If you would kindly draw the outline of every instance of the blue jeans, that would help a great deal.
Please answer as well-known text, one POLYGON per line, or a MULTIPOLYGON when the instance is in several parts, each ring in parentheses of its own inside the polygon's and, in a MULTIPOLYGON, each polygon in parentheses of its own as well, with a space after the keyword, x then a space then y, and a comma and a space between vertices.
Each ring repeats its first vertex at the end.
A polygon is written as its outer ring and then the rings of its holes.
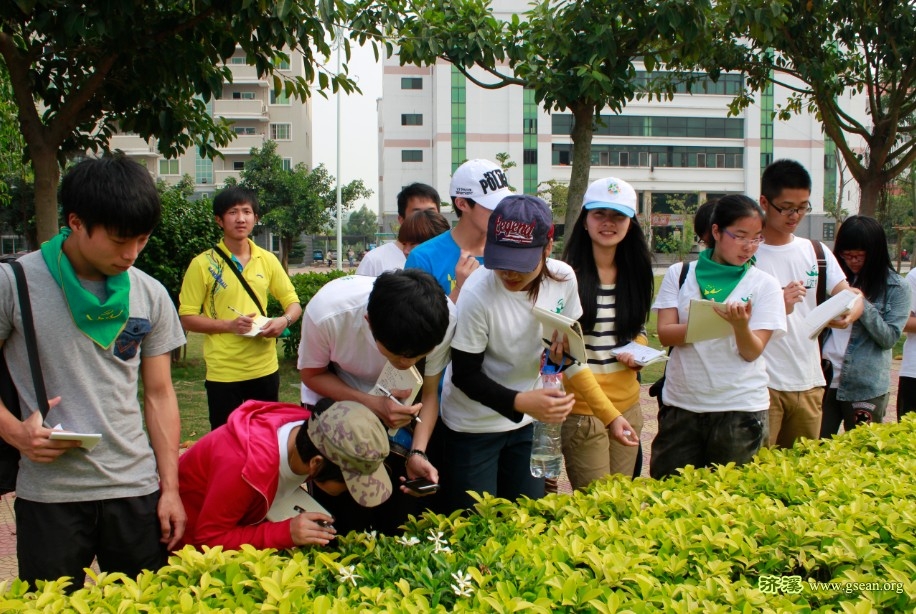
POLYGON ((768 439, 768 410, 752 412, 734 411, 700 413, 664 405, 658 413, 658 433, 652 444, 650 464, 651 478, 660 479, 677 473, 677 469, 692 465, 697 468, 733 462, 739 465, 750 461, 768 439))
POLYGON ((538 498, 545 496, 544 479, 533 477, 530 472, 530 460, 533 428, 531 424, 513 431, 492 433, 468 433, 453 431, 443 424, 443 438, 444 450, 442 486, 447 511, 470 508, 475 500, 465 491, 484 492, 512 501, 522 496, 538 498))

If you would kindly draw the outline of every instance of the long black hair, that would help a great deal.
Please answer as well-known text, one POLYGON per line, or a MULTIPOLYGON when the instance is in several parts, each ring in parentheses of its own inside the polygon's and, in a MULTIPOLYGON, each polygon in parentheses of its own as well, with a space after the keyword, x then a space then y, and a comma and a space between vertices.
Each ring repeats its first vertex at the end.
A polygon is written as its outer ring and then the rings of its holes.
MULTIPOLYGON (((642 331, 650 313, 654 289, 654 278, 652 268, 652 257, 644 234, 636 218, 631 218, 626 235, 617 246, 615 256, 617 266, 615 318, 615 326, 618 343, 625 343, 635 338, 642 331)), ((583 310, 583 314, 579 321, 586 334, 594 329, 597 314, 598 290, 601 284, 594 256, 592 242, 585 226, 588 211, 583 209, 573 228, 563 253, 563 258, 575 271, 578 283, 578 291, 583 310)))
POLYGON ((879 222, 871 217, 856 215, 847 218, 841 225, 835 237, 834 251, 850 285, 861 290, 867 299, 872 302, 878 300, 886 292, 888 271, 893 269, 889 254, 885 231, 879 222), (854 274, 840 254, 848 250, 863 250, 866 254, 865 262, 858 275, 854 274))

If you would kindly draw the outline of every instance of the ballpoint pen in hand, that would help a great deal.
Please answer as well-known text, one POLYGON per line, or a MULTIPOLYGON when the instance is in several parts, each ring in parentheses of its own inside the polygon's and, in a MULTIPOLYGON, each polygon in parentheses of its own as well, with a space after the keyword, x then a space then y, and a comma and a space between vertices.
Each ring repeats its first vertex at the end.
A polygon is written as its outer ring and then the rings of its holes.
POLYGON ((247 315, 236 308, 232 306, 228 306, 228 309, 241 316, 246 316, 247 318, 247 315))

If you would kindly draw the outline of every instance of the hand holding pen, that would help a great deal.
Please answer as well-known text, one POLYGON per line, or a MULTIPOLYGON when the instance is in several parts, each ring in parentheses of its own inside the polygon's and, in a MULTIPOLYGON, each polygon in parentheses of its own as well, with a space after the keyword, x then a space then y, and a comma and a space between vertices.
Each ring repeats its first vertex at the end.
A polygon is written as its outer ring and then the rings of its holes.
MULTIPOLYGON (((385 399, 373 410, 378 415, 389 429, 390 434, 398 429, 414 422, 421 422, 419 418, 419 413, 422 407, 421 403, 408 406, 403 404, 402 400, 390 391, 381 386, 376 385, 376 389, 383 394, 379 399, 385 399)), ((409 394, 409 390, 395 391, 404 394, 409 394)))
POLYGON ((250 332, 254 324, 254 317, 256 314, 249 315, 242 312, 238 309, 232 306, 228 306, 228 309, 239 315, 239 317, 229 322, 230 328, 229 332, 233 332, 237 334, 246 334, 250 332))

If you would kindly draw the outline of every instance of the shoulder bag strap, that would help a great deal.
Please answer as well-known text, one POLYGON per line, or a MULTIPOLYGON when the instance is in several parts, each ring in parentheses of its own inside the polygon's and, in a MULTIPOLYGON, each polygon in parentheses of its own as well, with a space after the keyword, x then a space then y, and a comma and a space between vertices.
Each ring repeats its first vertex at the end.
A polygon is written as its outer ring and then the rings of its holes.
POLYGON ((261 315, 266 317, 266 312, 252 289, 244 278, 234 262, 232 261, 231 257, 222 250, 218 246, 214 246, 214 250, 226 261, 229 267, 238 279, 250 297, 256 305, 261 315))
POLYGON ((48 399, 39 359, 34 322, 26 277, 21 264, 14 261, 10 263, 17 282, 17 289, 23 324, 23 332, 26 340, 27 352, 38 406, 44 420, 47 416, 49 409, 48 399))

